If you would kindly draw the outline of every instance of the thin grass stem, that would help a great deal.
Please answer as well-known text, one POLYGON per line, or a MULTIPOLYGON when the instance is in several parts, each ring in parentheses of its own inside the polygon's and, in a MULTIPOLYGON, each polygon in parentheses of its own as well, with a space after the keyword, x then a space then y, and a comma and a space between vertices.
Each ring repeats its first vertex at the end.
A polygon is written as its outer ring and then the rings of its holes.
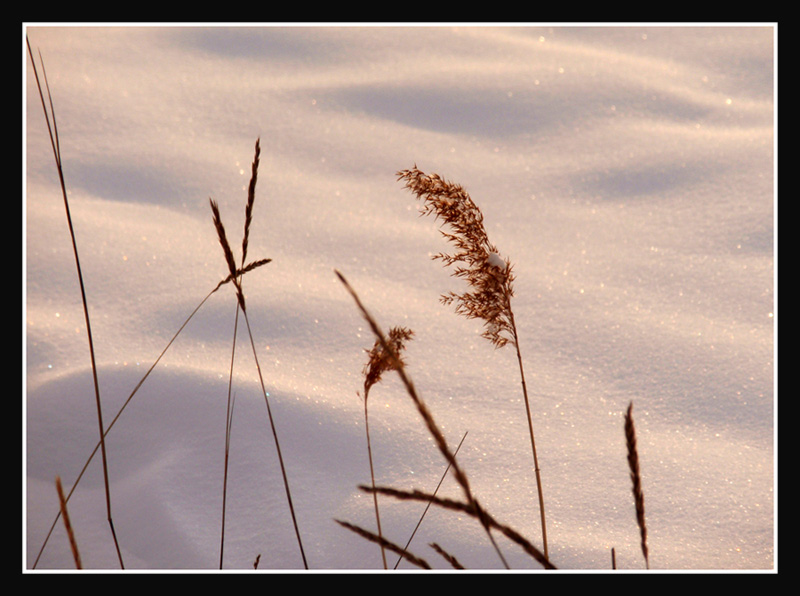
MULTIPOLYGON (((372 348, 368 352, 369 357, 363 371, 364 377, 364 405, 366 436, 371 479, 373 486, 375 485, 375 478, 369 427, 368 407, 370 390, 375 385, 379 383, 384 373, 393 369, 395 365, 391 358, 383 349, 377 339, 372 348)), ((411 330, 404 327, 392 327, 389 332, 388 340, 392 346, 394 355, 400 359, 406 342, 412 338, 414 334, 411 330)), ((378 536, 382 538, 382 530, 377 495, 373 494, 373 498, 377 524, 378 536)), ((388 569, 384 545, 379 542, 384 570, 388 569)))
MULTIPOLYGON (((184 321, 143 376, 138 382, 105 430, 103 438, 107 436, 131 401, 180 334, 192 319, 213 294, 223 286, 231 281, 231 277, 229 276, 217 284, 201 301, 184 321)), ((85 462, 71 488, 65 497, 68 502, 94 457, 100 449, 102 442, 98 441, 93 450, 85 462)), ((35 569, 46 547, 50 537, 61 515, 60 510, 56 515, 45 537, 32 567, 35 569)), ((241 272, 250 271, 263 264, 267 263, 270 259, 265 259, 240 270, 241 272)))
POLYGON ((248 332, 258 374, 268 413, 271 430, 274 438, 286 495, 295 532, 305 569, 309 568, 299 529, 292 498, 285 466, 278 438, 277 431, 274 420, 260 366, 258 362, 257 354, 248 316, 246 310, 243 310, 244 317, 248 332))
MULTIPOLYGON (((366 389, 364 399, 364 406, 365 426, 367 442, 367 448, 370 470, 371 484, 375 487, 375 477, 371 443, 369 428, 368 407, 368 389, 366 389)), ((373 493, 373 501, 376 519, 377 530, 379 538, 383 538, 378 502, 377 493, 373 493)), ((381 551, 382 563, 384 569, 388 569, 385 551, 385 546, 382 541, 378 541, 381 551)))
POLYGON ((224 458, 223 481, 222 508, 220 538, 220 547, 219 568, 223 569, 226 511, 228 471, 231 434, 232 416, 232 406, 233 408, 232 393, 233 375, 236 346, 236 339, 238 327, 239 307, 237 302, 236 308, 231 353, 231 360, 228 385, 226 413, 225 439, 224 458))
POLYGON ((543 549, 545 557, 549 557, 544 499, 542 482, 535 441, 530 405, 524 371, 523 362, 519 346, 519 341, 513 312, 509 307, 509 314, 511 327, 513 335, 513 343, 515 347, 519 368, 529 433, 534 464, 535 479, 536 479, 540 513, 542 531, 543 549))
POLYGON ((254 340, 247 312, 244 294, 238 277, 235 262, 221 218, 218 206, 215 201, 210 200, 214 223, 225 259, 229 269, 229 276, 235 288, 238 303, 245 320, 261 387, 267 409, 270 426, 274 439, 284 485, 294 529, 305 568, 308 569, 308 565, 300 534, 287 475, 272 411, 258 358, 254 340))
MULTIPOLYGON (((421 524, 433 501, 429 501, 426 505, 425 508, 409 538, 404 548, 404 552, 409 546, 421 524)), ((451 466, 450 466, 449 462, 440 480, 432 494, 435 498, 451 466)), ((468 431, 463 435, 461 440, 453 453, 454 457, 456 457, 467 435, 468 431)), ((397 569, 404 556, 401 554, 394 566, 394 569, 397 569)), ((373 482, 373 489, 375 488, 374 481, 373 482)))
POLYGON ((72 221, 63 170, 54 108, 43 60, 39 51, 39 57, 50 106, 50 113, 52 117, 52 128, 45 103, 44 95, 29 41, 26 35, 26 42, 37 85, 38 90, 49 132, 53 154, 55 160, 65 208, 66 216, 72 244, 80 290, 87 334, 95 396, 105 490, 106 509, 107 519, 116 550, 120 565, 124 570, 124 564, 111 513, 111 494, 108 473, 108 462, 104 438, 105 434, 93 338, 86 294, 75 233, 72 221))

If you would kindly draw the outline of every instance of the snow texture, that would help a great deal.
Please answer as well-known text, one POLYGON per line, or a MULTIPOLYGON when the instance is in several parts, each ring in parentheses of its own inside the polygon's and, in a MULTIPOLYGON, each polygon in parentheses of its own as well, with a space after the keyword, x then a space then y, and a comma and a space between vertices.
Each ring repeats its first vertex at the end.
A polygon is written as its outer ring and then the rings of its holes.
MULTIPOLYGON (((375 531, 373 500, 356 487, 369 483, 361 373, 374 338, 334 271, 340 270, 384 329, 400 324, 415 331, 405 353, 408 372, 452 447, 467 435, 458 457, 483 505, 499 520, 541 545, 536 488, 516 358, 511 345, 498 350, 480 336, 481 326, 439 303, 440 294, 464 289, 432 255, 447 249, 433 218, 419 218, 415 198, 396 181, 396 171, 414 166, 463 185, 484 214, 488 236, 515 268, 514 309, 531 400, 547 515, 550 558, 562 570, 609 570, 613 547, 619 569, 643 570, 623 434, 624 410, 633 401, 645 497, 651 569, 775 570, 775 26, 445 26, 31 26, 25 29, 35 53, 41 50, 55 107, 65 174, 90 311, 106 425, 192 311, 228 272, 212 221, 208 198, 216 200, 234 252, 238 256, 255 139, 261 138, 261 161, 247 257, 273 260, 243 278, 248 315, 286 466, 304 547, 311 570, 381 570, 379 548, 337 524, 337 518, 375 531)), ((127 570, 215 570, 219 564, 224 433, 236 300, 230 284, 213 294, 183 330, 110 431, 107 439, 112 515, 127 570)), ((25 53, 24 347, 24 568, 30 570, 57 512, 56 474, 69 489, 99 438, 86 332, 63 202, 30 61, 25 53)), ((224 568, 235 569, 289 570, 303 569, 248 336, 241 317, 236 345, 224 568)), ((378 484, 433 491, 446 466, 396 375, 390 372, 370 393, 370 430, 378 484)), ((450 566, 427 545, 434 540, 470 569, 503 569, 478 522, 432 507, 409 548, 440 570, 450 566)), ((94 458, 68 505, 85 568, 119 569, 107 521, 100 457, 94 458)), ((380 499, 383 534, 404 545, 425 505, 380 499)), ((36 569, 73 568, 66 535, 59 520, 36 569)), ((498 540, 513 570, 541 569, 513 544, 498 540)), ((439 494, 461 498, 450 474, 439 494)))

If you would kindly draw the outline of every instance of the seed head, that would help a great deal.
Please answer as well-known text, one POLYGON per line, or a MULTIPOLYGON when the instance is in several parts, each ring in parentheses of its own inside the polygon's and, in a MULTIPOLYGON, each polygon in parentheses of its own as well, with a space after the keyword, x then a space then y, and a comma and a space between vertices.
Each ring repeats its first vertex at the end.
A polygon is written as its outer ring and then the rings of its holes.
POLYGON ((497 347, 501 347, 514 340, 510 299, 513 295, 513 277, 511 261, 503 258, 495 246, 490 243, 484 227, 482 213, 462 186, 445 180, 436 174, 426 175, 415 166, 411 169, 398 172, 398 180, 405 180, 405 186, 422 202, 421 214, 432 215, 442 222, 441 234, 457 249, 453 254, 440 253, 432 257, 443 262, 446 267, 454 266, 452 276, 466 279, 469 289, 462 293, 449 292, 441 296, 442 303, 453 304, 456 312, 468 318, 478 318, 484 321, 483 337, 487 338, 497 347))

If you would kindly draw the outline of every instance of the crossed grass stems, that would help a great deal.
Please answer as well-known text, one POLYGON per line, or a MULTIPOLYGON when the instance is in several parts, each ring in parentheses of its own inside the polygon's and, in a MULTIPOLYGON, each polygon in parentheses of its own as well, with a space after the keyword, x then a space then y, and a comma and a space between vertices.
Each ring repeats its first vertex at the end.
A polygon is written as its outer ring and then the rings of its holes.
MULTIPOLYGON (((466 514, 478 520, 505 568, 509 566, 493 534, 498 533, 517 545, 546 569, 556 568, 549 559, 542 485, 518 335, 511 304, 514 277, 510 260, 503 258, 487 238, 480 210, 461 186, 446 181, 436 174, 426 175, 415 167, 398 172, 398 176, 423 204, 422 213, 440 219, 449 227, 439 231, 456 249, 455 254, 434 255, 447 266, 454 266, 453 276, 467 280, 469 290, 460 294, 451 292, 442 296, 442 303, 455 305, 456 314, 484 320, 483 336, 498 348, 511 344, 516 349, 530 438, 539 499, 543 550, 536 547, 520 533, 491 516, 474 494, 466 474, 456 459, 458 448, 453 452, 406 371, 402 356, 405 343, 412 339, 414 332, 403 327, 393 327, 386 336, 341 272, 335 272, 376 337, 364 370, 363 399, 371 484, 358 486, 359 490, 373 495, 377 534, 343 520, 335 520, 338 524, 379 545, 384 569, 388 568, 386 551, 399 555, 395 567, 404 559, 413 565, 426 569, 432 568, 426 560, 410 552, 408 547, 430 505, 466 514), (376 485, 372 457, 367 405, 370 391, 388 370, 396 372, 447 464, 439 484, 432 493, 419 490, 402 490, 376 485), (427 507, 404 547, 383 537, 378 504, 378 494, 395 499, 425 502, 427 507), (437 497, 438 489, 450 469, 464 494, 464 501, 437 497)), ((105 438, 139 389, 186 326, 210 297, 224 285, 231 284, 237 296, 227 396, 219 568, 223 569, 228 462, 234 404, 232 389, 236 341, 240 311, 245 321, 273 436, 292 522, 304 567, 309 568, 296 516, 275 422, 258 359, 242 286, 244 275, 268 263, 271 258, 246 262, 260 156, 260 140, 256 141, 246 205, 240 263, 235 261, 217 203, 209 199, 213 222, 229 273, 211 290, 186 319, 132 391, 108 426, 104 426, 87 304, 62 167, 55 114, 43 62, 40 58, 48 99, 46 103, 29 42, 28 48, 57 166, 82 294, 95 388, 100 438, 69 491, 64 495, 60 478, 56 479, 59 509, 33 564, 35 568, 60 517, 64 520, 77 568, 81 568, 80 557, 69 520, 67 505, 94 456, 101 451, 105 485, 107 518, 121 568, 124 564, 111 513, 111 494, 108 480, 105 438)), ((625 416, 625 432, 637 523, 640 529, 642 552, 648 569, 649 565, 643 494, 631 404, 625 416)), ((463 568, 456 558, 436 542, 429 545, 455 569, 463 568)))

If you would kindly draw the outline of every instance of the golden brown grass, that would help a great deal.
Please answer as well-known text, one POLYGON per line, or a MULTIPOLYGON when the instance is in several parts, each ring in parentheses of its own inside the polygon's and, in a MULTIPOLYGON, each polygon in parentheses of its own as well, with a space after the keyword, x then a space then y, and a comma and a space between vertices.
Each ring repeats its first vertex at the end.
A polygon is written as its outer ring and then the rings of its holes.
MULTIPOLYGON (((434 257, 453 269, 453 275, 467 282, 467 290, 461 293, 451 292, 442 295, 443 303, 454 306, 457 314, 484 322, 483 336, 498 348, 511 344, 516 348, 527 415, 538 490, 544 548, 543 552, 515 530, 497 521, 478 500, 463 469, 439 429, 430 410, 422 400, 406 371, 402 356, 405 344, 414 335, 408 328, 394 327, 385 336, 344 277, 337 271, 337 275, 353 298, 376 337, 364 369, 364 405, 372 486, 359 486, 360 490, 373 494, 378 534, 339 520, 340 525, 380 545, 385 569, 385 551, 395 552, 415 566, 430 569, 428 562, 408 551, 409 542, 403 548, 382 536, 377 495, 400 500, 417 501, 474 517, 482 526, 504 565, 508 566, 492 532, 499 533, 518 545, 546 569, 556 568, 549 559, 541 480, 517 330, 511 305, 514 278, 511 261, 503 257, 487 237, 481 211, 462 187, 447 181, 435 174, 427 175, 415 168, 397 173, 408 188, 422 201, 424 214, 431 214, 448 226, 440 232, 456 249, 453 254, 439 254, 434 257), (370 444, 367 404, 370 391, 389 370, 397 373, 454 476, 463 492, 464 500, 446 499, 418 490, 400 490, 376 485, 370 444)), ((100 438, 68 494, 64 492, 60 477, 55 478, 60 509, 39 552, 40 557, 59 516, 65 525, 76 567, 81 570, 82 564, 67 506, 69 499, 96 453, 102 452, 105 482, 107 515, 120 565, 124 566, 112 519, 105 447, 105 438, 133 397, 185 326, 210 296, 224 285, 232 283, 236 296, 236 322, 241 309, 246 323, 274 438, 293 524, 304 565, 308 569, 277 433, 248 318, 242 280, 244 275, 268 263, 271 259, 258 259, 246 264, 260 155, 260 143, 257 139, 245 207, 245 219, 240 262, 238 266, 222 220, 218 204, 210 199, 212 219, 229 274, 214 287, 189 316, 133 390, 109 425, 103 427, 87 304, 74 234, 72 238, 83 300, 95 383, 100 438)), ((648 569, 649 561, 642 480, 631 403, 625 415, 625 435, 637 523, 640 531, 642 552, 648 569)), ((72 226, 62 168, 55 117, 50 100, 51 126, 43 90, 35 73, 58 170, 70 231, 72 226)), ((229 386, 225 439, 226 479, 233 404, 229 386)), ((431 547, 456 569, 464 568, 459 561, 436 542, 431 547)), ((220 568, 223 560, 224 531, 224 497, 220 555, 220 568)), ((616 568, 616 553, 612 548, 612 567, 616 568)), ((260 553, 252 566, 258 568, 260 553)))
MULTIPOLYGON (((473 492, 466 473, 458 462, 446 439, 436 423, 431 411, 419 395, 415 386, 406 372, 402 361, 395 353, 388 339, 364 305, 355 291, 340 272, 335 272, 355 302, 357 307, 383 349, 389 357, 409 396, 413 402, 436 446, 451 467, 455 478, 464 493, 465 502, 459 504, 464 511, 476 517, 483 527, 491 543, 501 560, 504 567, 508 568, 508 563, 500 550, 491 530, 503 527, 496 523, 479 501, 473 492)), ((535 558, 548 567, 552 567, 545 555, 530 544, 531 551, 536 553, 535 558)), ((426 494, 423 500, 437 503, 441 500, 426 494)), ((519 536, 515 531, 514 536, 519 536)))
POLYGON ((455 249, 453 254, 437 253, 433 258, 442 261, 446 267, 453 267, 452 275, 467 281, 467 289, 461 293, 447 292, 440 297, 443 303, 454 306, 456 313, 471 319, 483 319, 484 329, 482 335, 498 349, 510 343, 514 345, 519 368, 537 487, 544 555, 548 556, 547 530, 542 482, 518 333, 511 304, 514 277, 510 260, 501 256, 496 246, 490 242, 483 223, 483 214, 463 187, 444 179, 437 174, 427 175, 415 167, 398 172, 398 178, 421 202, 421 214, 434 216, 446 228, 439 231, 455 249))
MULTIPOLYGON (((231 270, 231 265, 234 261, 231 249, 227 242, 227 238, 220 217, 218 207, 215 202, 211 201, 212 211, 214 215, 214 222, 225 256, 230 272, 226 279, 237 284, 237 306, 235 311, 227 396, 224 457, 222 507, 220 539, 219 569, 223 569, 224 557, 225 531, 227 497, 229 454, 232 424, 233 406, 232 390, 236 347, 236 339, 238 334, 239 310, 244 303, 243 292, 241 286, 243 273, 231 270)), ((245 219, 242 243, 241 271, 254 264, 246 265, 246 256, 249 243, 249 231, 252 220, 258 169, 260 160, 260 139, 256 139, 255 154, 251 170, 251 178, 248 189, 245 211, 245 219)), ((269 258, 262 260, 268 262, 269 258)))

